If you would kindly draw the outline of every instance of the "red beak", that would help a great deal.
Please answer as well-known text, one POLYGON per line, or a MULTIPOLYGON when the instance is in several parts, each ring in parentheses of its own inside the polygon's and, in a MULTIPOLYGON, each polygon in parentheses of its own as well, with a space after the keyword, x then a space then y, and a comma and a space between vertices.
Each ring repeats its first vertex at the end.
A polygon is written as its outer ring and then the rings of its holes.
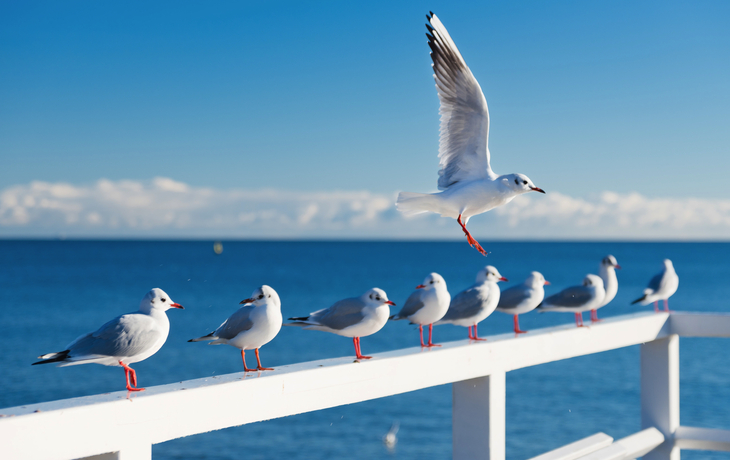
POLYGON ((185 308, 181 305, 177 303, 172 303, 170 306, 174 308, 180 309, 184 309, 185 308))
POLYGON ((506 282, 510 281, 508 279, 504 277, 500 277, 499 280, 502 281, 506 282))
POLYGON ((397 305, 393 302, 388 300, 389 301, 387 301, 384 303, 392 306, 396 306, 397 305))
POLYGON ((252 298, 248 298, 248 299, 243 300, 238 304, 243 304, 252 303, 256 300, 252 298))
POLYGON ((547 193, 543 190, 537 187, 531 187, 531 190, 534 191, 539 192, 544 194, 547 193))
POLYGON ((416 286, 416 289, 421 289, 426 287, 426 286, 422 284, 418 284, 420 285, 416 286))
POLYGON ((621 269, 621 266, 617 264, 614 266, 616 269, 621 269))
POLYGON ((544 283, 544 285, 550 285, 551 283, 549 281, 545 280, 544 283))

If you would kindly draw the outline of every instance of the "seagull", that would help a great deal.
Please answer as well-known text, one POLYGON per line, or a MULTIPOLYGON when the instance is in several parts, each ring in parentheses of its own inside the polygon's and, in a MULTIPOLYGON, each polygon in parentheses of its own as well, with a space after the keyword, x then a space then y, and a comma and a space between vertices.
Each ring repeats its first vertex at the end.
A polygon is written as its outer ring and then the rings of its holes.
POLYGON ((399 430, 399 422, 395 420, 387 434, 383 436, 383 442, 388 449, 390 450, 394 449, 395 445, 396 445, 398 440, 397 438, 397 434, 399 430))
POLYGON ((428 347, 441 346, 432 342, 432 333, 433 323, 441 319, 446 313, 449 307, 451 297, 447 289, 446 283, 443 277, 437 273, 431 273, 425 279, 423 283, 417 286, 415 291, 410 295, 399 313, 388 318, 395 321, 405 319, 409 320, 411 324, 417 324, 419 327, 419 332, 421 347, 428 347), (429 332, 428 343, 424 345, 423 338, 423 325, 429 325, 429 332))
POLYGON ((360 342, 360 337, 371 335, 379 331, 386 323, 390 314, 390 306, 396 305, 388 299, 386 294, 382 289, 374 288, 369 290, 359 297, 345 299, 337 302, 328 308, 316 311, 305 317, 293 317, 288 319, 296 322, 284 324, 288 326, 299 326, 305 329, 317 330, 329 332, 346 337, 352 337, 356 353, 356 359, 369 359, 373 357, 361 355, 360 342))
POLYGON ((672 296, 676 291, 679 284, 679 280, 672 263, 668 258, 663 261, 664 266, 663 270, 652 278, 644 291, 644 295, 632 302, 632 304, 641 303, 641 305, 647 305, 653 302, 655 312, 659 312, 658 304, 659 299, 664 301, 664 308, 666 312, 670 311, 668 307, 668 298, 672 296))
POLYGON ((502 291, 496 310, 503 313, 512 314, 514 319, 514 330, 515 334, 520 334, 529 332, 520 329, 519 324, 518 315, 532 311, 544 300, 544 285, 550 284, 540 272, 533 271, 523 284, 514 286, 502 291))
POLYGON ((431 12, 426 25, 435 81, 440 104, 440 132, 439 155, 440 163, 438 188, 441 192, 431 194, 400 192, 395 206, 407 216, 431 211, 445 217, 456 218, 470 245, 486 256, 486 252, 467 230, 466 225, 471 217, 485 212, 509 202, 518 195, 532 191, 546 193, 523 174, 498 175, 491 169, 488 145, 489 117, 487 102, 479 85, 446 29, 436 15, 431 12))
POLYGON ((591 311, 591 322, 595 323, 600 321, 597 316, 597 309, 606 305, 614 299, 618 289, 618 282, 615 269, 621 269, 621 266, 617 262, 616 258, 612 255, 608 255, 602 259, 599 269, 599 275, 604 282, 605 296, 600 305, 591 311))
POLYGON ((259 354, 259 348, 268 343, 277 335, 281 328, 283 320, 281 312, 281 301, 276 291, 269 286, 263 285, 254 291, 251 297, 240 302, 244 306, 240 308, 227 319, 213 332, 205 336, 189 340, 189 342, 209 341, 210 345, 227 344, 240 349, 245 372, 269 370, 275 370, 271 368, 266 368, 261 365, 259 354), (247 368, 245 358, 245 350, 254 349, 257 361, 257 367, 253 369, 247 368))
POLYGON ((591 310, 599 306, 605 296, 605 292, 602 279, 598 276, 593 274, 588 274, 584 279, 582 285, 569 287, 560 292, 545 299, 538 307, 542 311, 575 312, 576 327, 583 327, 582 312, 591 310))
POLYGON ((74 365, 94 363, 110 366, 119 366, 124 367, 127 391, 143 391, 145 388, 137 388, 136 372, 128 365, 147 359, 158 351, 166 341, 170 327, 169 320, 165 312, 171 308, 184 309, 181 305, 173 302, 165 292, 158 288, 154 288, 146 294, 140 303, 139 311, 118 316, 100 327, 97 331, 83 335, 72 342, 62 351, 39 356, 40 361, 33 363, 33 365, 58 362, 60 367, 74 365))
POLYGON ((500 300, 500 287, 496 284, 500 281, 509 281, 494 267, 489 265, 478 272, 475 284, 459 293, 452 299, 446 314, 437 324, 451 324, 468 327, 468 339, 484 342, 488 339, 478 338, 477 324, 487 318, 495 309, 500 300))

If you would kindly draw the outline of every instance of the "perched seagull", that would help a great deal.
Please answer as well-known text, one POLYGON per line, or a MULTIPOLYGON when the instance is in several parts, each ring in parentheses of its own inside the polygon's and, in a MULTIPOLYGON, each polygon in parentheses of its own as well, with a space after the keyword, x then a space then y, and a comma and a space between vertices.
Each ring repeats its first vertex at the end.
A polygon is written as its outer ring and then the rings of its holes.
POLYGON ((608 255, 602 259, 599 269, 599 275, 603 281, 605 290, 605 296, 600 305, 591 311, 591 322, 598 322, 600 321, 597 316, 597 309, 606 305, 614 299, 618 289, 618 281, 615 269, 621 269, 621 266, 617 262, 616 258, 612 255, 608 255))
POLYGON ((277 335, 281 328, 283 320, 281 312, 281 301, 276 291, 269 286, 263 285, 253 292, 251 297, 240 302, 244 305, 223 322, 215 331, 205 336, 189 340, 189 342, 209 341, 210 345, 227 344, 240 349, 243 362, 244 372, 268 370, 274 369, 262 367, 259 355, 259 348, 268 343, 277 335), (245 358, 245 350, 254 349, 257 361, 257 367, 253 369, 247 368, 245 358))
POLYGON ((145 388, 137 388, 136 372, 128 365, 147 359, 158 351, 164 344, 168 336, 170 324, 165 312, 170 308, 184 309, 181 305, 173 302, 165 292, 158 288, 153 288, 140 302, 139 311, 119 316, 100 327, 97 331, 83 335, 67 345, 65 350, 40 356, 40 360, 32 365, 58 362, 60 367, 65 366, 94 363, 110 366, 120 366, 124 368, 126 380, 126 388, 130 391, 143 391, 145 388))
POLYGON ((518 315, 532 311, 544 300, 544 285, 550 284, 540 272, 533 271, 523 284, 514 286, 502 291, 496 310, 505 313, 513 315, 514 321, 514 333, 519 334, 528 332, 520 329, 519 324, 518 315))
POLYGON ((562 291, 545 299, 538 307, 542 311, 571 312, 575 313, 576 327, 583 327, 582 312, 591 310, 599 306, 605 296, 605 292, 602 279, 598 276, 593 274, 588 274, 584 279, 582 285, 569 287, 562 291))
POLYGON ((509 202, 518 195, 532 191, 546 193, 541 189, 536 187, 528 177, 522 174, 497 175, 490 167, 490 153, 488 148, 489 118, 487 102, 479 85, 441 21, 431 12, 427 18, 430 24, 426 24, 434 74, 440 105, 440 138, 439 151, 440 165, 438 187, 442 192, 431 194, 400 192, 396 204, 398 209, 408 215, 429 212, 438 213, 442 216, 456 218, 471 245, 484 255, 488 254, 468 231, 466 225, 471 217, 485 212, 509 202))
POLYGON ((431 273, 425 279, 423 283, 417 286, 415 291, 409 296, 400 312, 390 317, 391 320, 409 320, 411 324, 417 324, 419 327, 419 332, 421 347, 429 347, 440 346, 432 342, 432 332, 433 324, 442 318, 446 313, 449 308, 451 297, 447 289, 446 283, 443 277, 436 273, 431 273), (423 325, 429 325, 429 332, 428 343, 424 345, 423 338, 423 325))
POLYGON ((653 302, 654 306, 655 312, 659 312, 658 305, 658 300, 664 300, 664 310, 669 313, 668 302, 668 298, 672 296, 678 288, 679 280, 672 263, 668 258, 663 261, 664 266, 663 270, 652 278, 644 291, 644 295, 632 302, 632 304, 641 303, 641 305, 647 305, 653 302))
POLYGON ((368 359, 372 356, 362 356, 360 346, 360 337, 371 335, 380 330, 386 323, 390 314, 389 306, 396 306, 393 302, 388 299, 386 294, 382 289, 374 288, 369 290, 359 297, 345 299, 337 302, 328 308, 316 311, 305 317, 293 317, 288 319, 296 322, 284 324, 288 326, 299 326, 305 329, 318 330, 329 332, 346 337, 352 337, 355 348, 357 359, 368 359))
POLYGON ((495 309, 500 301, 500 287, 496 284, 500 281, 507 281, 494 266, 489 265, 478 272, 475 284, 454 296, 445 315, 437 324, 452 324, 468 328, 468 338, 472 340, 481 341, 487 340, 478 337, 477 324, 487 318, 495 309))

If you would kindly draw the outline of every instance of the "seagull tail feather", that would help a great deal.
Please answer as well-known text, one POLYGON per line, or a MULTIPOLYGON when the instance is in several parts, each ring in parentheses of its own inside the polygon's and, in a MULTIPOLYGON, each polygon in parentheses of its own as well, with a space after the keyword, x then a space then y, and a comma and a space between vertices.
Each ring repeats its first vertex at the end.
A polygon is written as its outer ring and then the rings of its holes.
POLYGON ((67 359, 70 352, 70 350, 64 350, 64 351, 52 353, 45 354, 38 357, 42 361, 35 362, 31 364, 33 365, 44 364, 63 361, 67 359))
POLYGON ((407 215, 413 215, 425 212, 440 212, 440 204, 438 199, 433 194, 429 194, 408 192, 400 192, 397 198, 396 203, 397 209, 407 215))

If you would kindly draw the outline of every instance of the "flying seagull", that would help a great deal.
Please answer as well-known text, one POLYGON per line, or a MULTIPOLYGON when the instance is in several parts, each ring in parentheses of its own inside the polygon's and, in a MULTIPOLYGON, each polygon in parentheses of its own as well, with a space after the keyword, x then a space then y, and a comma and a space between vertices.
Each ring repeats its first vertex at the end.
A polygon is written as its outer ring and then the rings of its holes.
POLYGON ((396 203, 397 208, 407 215, 430 212, 457 219, 470 245, 486 256, 486 252, 467 230, 466 225, 471 217, 485 212, 509 202, 518 195, 532 191, 546 193, 523 174, 498 175, 491 169, 488 145, 489 117, 487 102, 479 85, 447 31, 436 15, 430 13, 426 27, 437 91, 440 102, 440 133, 439 154, 440 164, 438 184, 439 192, 430 194, 403 192, 399 194, 396 203))

